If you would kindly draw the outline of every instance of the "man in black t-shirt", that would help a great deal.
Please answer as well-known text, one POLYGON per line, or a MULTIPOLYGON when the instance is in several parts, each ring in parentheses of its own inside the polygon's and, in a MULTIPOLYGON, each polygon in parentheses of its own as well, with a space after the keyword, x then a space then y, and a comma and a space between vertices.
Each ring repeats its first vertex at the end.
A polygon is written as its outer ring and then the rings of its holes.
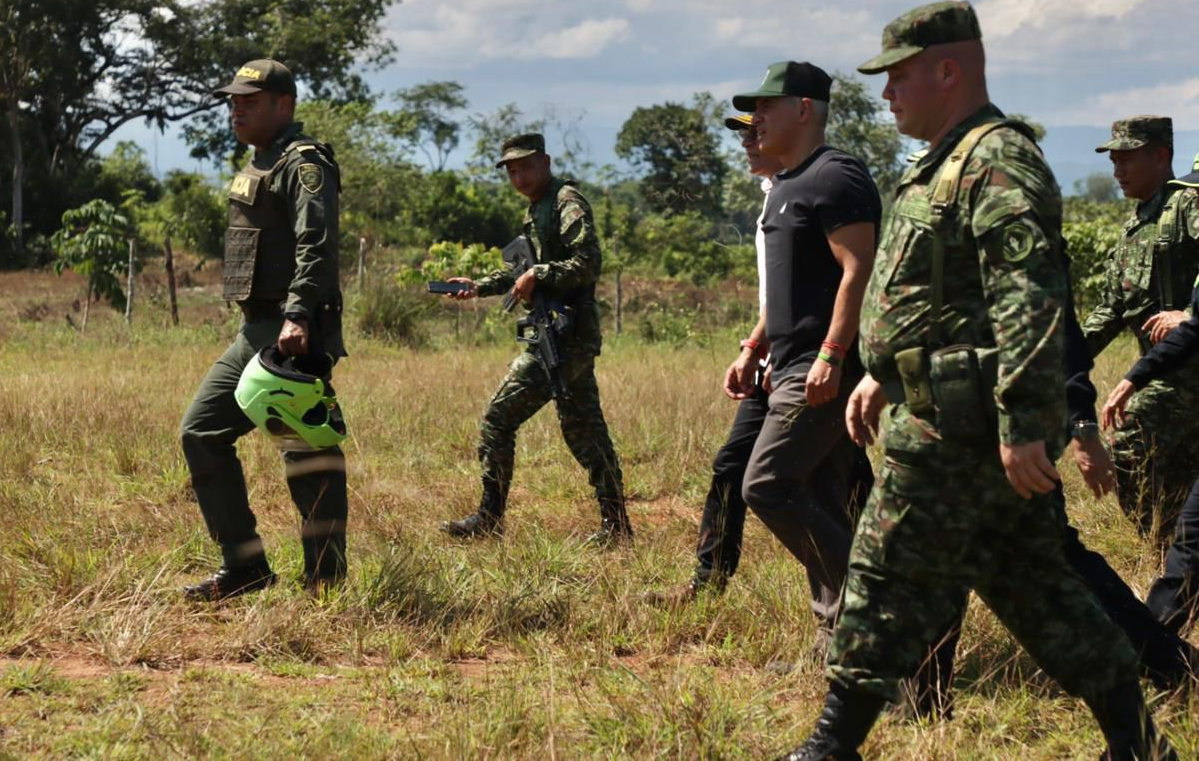
POLYGON ((871 270, 882 201, 868 170, 860 160, 824 144, 831 79, 823 70, 809 63, 782 62, 771 65, 759 90, 733 98, 734 108, 754 113, 761 153, 776 157, 785 169, 776 176, 763 216, 762 229, 765 235, 766 334, 771 350, 773 373, 768 415, 754 447, 744 480, 743 494, 748 505, 806 568, 814 589, 820 589, 812 605, 818 620, 817 648, 822 650, 835 620, 841 588, 846 576, 854 522, 845 510, 849 474, 855 450, 845 431, 844 414, 847 398, 863 372, 855 347, 860 309, 871 270))

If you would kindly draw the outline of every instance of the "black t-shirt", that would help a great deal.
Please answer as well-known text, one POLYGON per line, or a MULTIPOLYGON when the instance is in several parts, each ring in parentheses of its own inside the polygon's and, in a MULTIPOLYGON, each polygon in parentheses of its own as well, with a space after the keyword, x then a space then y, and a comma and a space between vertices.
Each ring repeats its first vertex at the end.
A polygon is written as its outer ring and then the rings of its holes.
MULTIPOLYGON (((826 237, 840 227, 866 221, 875 226, 876 236, 881 219, 881 198, 868 170, 860 160, 834 148, 822 145, 796 169, 777 175, 767 200, 762 225, 765 236, 765 259, 767 332, 776 379, 795 373, 800 362, 814 360, 829 329, 842 273, 826 237)), ((846 371, 862 372, 856 342, 849 349, 846 371)))

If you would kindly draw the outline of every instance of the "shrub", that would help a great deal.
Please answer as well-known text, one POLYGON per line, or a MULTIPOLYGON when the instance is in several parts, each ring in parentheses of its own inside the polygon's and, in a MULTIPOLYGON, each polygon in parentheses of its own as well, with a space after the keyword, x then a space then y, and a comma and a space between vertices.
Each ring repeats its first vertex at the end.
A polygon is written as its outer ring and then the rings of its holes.
POLYGON ((428 342, 428 333, 422 324, 434 304, 423 291, 413 286, 396 285, 390 278, 369 278, 364 289, 358 296, 354 305, 359 330, 363 335, 418 348, 428 342))

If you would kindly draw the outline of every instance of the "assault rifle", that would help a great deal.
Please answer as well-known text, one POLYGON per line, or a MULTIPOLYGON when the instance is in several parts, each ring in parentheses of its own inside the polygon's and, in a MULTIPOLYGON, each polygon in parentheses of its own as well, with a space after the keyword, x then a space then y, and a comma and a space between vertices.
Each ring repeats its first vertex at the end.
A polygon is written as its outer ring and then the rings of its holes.
MULTIPOLYGON (((563 363, 557 339, 569 328, 572 316, 570 310, 549 296, 542 287, 534 288, 530 313, 517 319, 517 341, 531 346, 535 355, 547 373, 550 381, 552 398, 561 399, 569 396, 566 385, 561 376, 560 368, 563 363)), ((509 266, 513 277, 518 278, 537 264, 533 248, 527 236, 520 235, 502 249, 503 260, 509 266)), ((505 311, 511 312, 517 301, 514 292, 508 292, 503 303, 505 311)))

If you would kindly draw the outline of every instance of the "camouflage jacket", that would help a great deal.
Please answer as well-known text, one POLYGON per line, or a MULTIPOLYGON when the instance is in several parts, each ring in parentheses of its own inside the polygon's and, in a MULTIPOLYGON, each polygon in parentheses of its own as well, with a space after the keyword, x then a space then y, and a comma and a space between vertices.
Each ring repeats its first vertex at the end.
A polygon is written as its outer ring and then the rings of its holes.
POLYGON ((1147 319, 1161 311, 1186 309, 1193 283, 1199 270, 1199 189, 1166 185, 1152 198, 1140 204, 1125 225, 1121 242, 1105 266, 1102 302, 1086 318, 1083 327, 1091 353, 1096 356, 1126 327, 1137 336, 1143 354, 1151 347, 1148 339, 1141 334, 1141 327, 1147 319), (1173 208, 1173 225, 1164 230, 1161 222, 1169 206, 1173 208))
POLYGON ((1063 364, 1063 311, 1068 286, 1061 257, 1061 203, 1059 187, 1033 139, 1012 126, 1000 126, 984 137, 963 167, 957 203, 948 210, 935 231, 931 197, 946 158, 972 127, 1004 118, 996 107, 987 105, 954 128, 941 143, 913 164, 902 177, 880 244, 861 316, 861 351, 868 371, 883 384, 896 379, 895 352, 914 347, 932 348, 929 327, 933 236, 941 236, 945 249, 941 345, 968 344, 978 347, 998 347, 998 380, 994 389, 1001 441, 1013 444, 1043 440, 1061 445, 1066 424, 1063 364))
MULTIPOLYGON (((598 237, 589 203, 572 181, 553 178, 545 194, 529 206, 523 219, 522 230, 531 240, 538 262, 534 269, 537 289, 546 289, 554 298, 575 309, 574 326, 569 337, 571 348, 599 352, 601 341, 598 310, 594 297, 595 287, 602 270, 602 256, 598 237)), ((478 296, 499 295, 513 288, 514 279, 508 270, 497 270, 478 281, 478 296)))

